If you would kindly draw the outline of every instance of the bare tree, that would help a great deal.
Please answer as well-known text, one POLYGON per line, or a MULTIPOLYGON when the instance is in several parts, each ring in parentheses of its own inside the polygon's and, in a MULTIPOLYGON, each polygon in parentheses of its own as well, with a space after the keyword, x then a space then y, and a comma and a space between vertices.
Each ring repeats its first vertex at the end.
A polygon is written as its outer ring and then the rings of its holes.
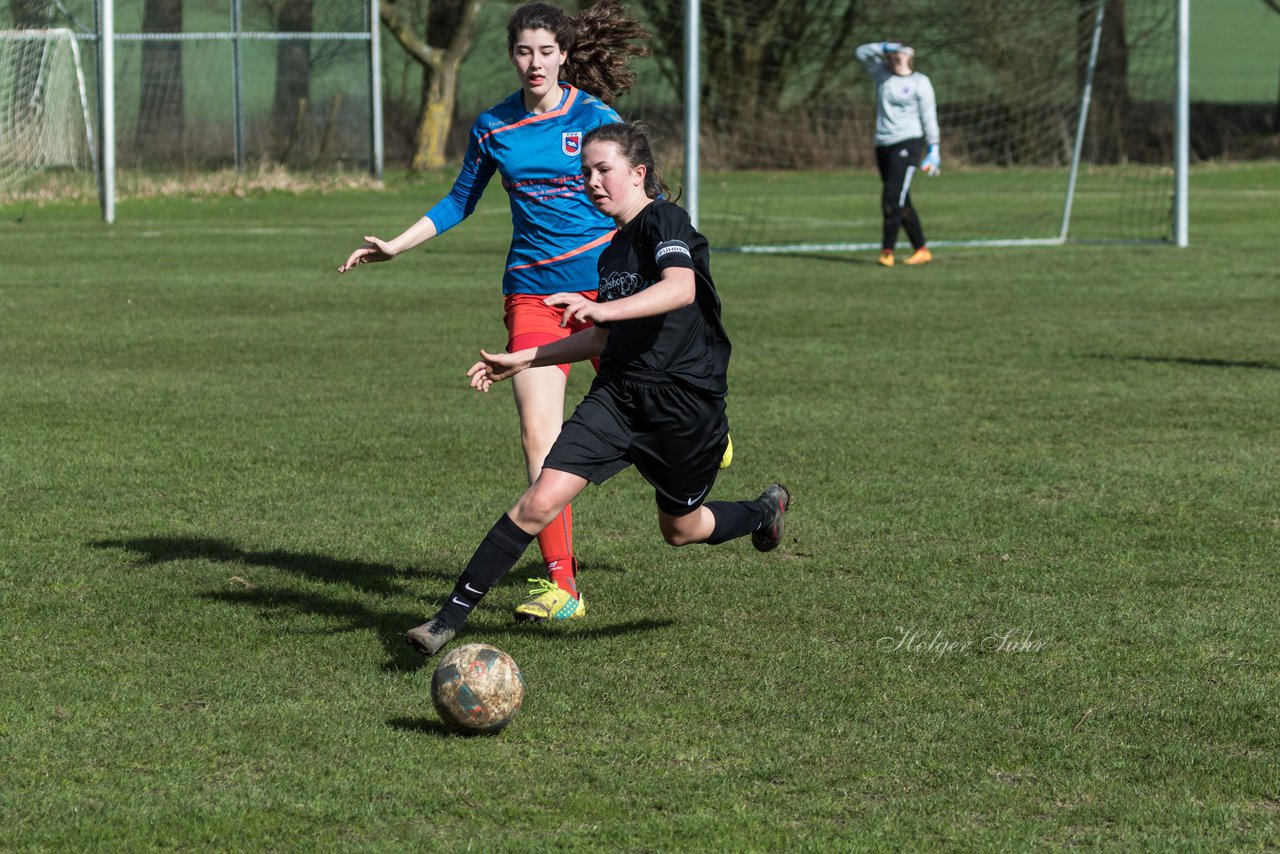
MULTIPOLYGON (((284 145, 280 159, 285 160, 300 129, 300 124, 305 118, 309 100, 312 64, 311 41, 305 38, 280 40, 276 46, 276 70, 271 117, 272 137, 284 145)), ((268 0, 267 4, 276 32, 311 33, 313 26, 313 0, 268 0)))
POLYGON ((41 28, 47 25, 50 8, 48 0, 9 0, 10 18, 16 28, 23 29, 41 28))
MULTIPOLYGON (((135 132, 135 151, 150 158, 179 156, 185 127, 184 104, 184 88, 181 41, 150 40, 142 42, 139 105, 135 132)), ((183 0, 144 0, 142 28, 145 33, 181 33, 183 28, 183 0)))
MULTIPOLYGON (((801 106, 821 100, 849 83, 851 46, 864 16, 861 0, 706 0, 700 5, 705 63, 703 102, 708 112, 737 117, 759 116, 762 110, 771 113, 784 106, 801 106)), ((654 53, 665 76, 677 87, 683 62, 684 0, 636 0, 652 25, 654 53)))
MULTIPOLYGON (((847 90, 861 72, 850 58, 864 19, 864 0, 702 0, 701 11, 703 70, 701 95, 705 152, 725 166, 758 165, 755 152, 765 148, 804 160, 807 153, 768 140, 772 137, 793 135, 795 127, 811 125, 814 116, 829 115, 824 106, 847 97, 847 90), (732 140, 731 145, 714 145, 720 140, 732 140)), ((657 66, 674 91, 680 90, 684 53, 684 0, 635 0, 648 22, 657 66)))
POLYGON ((445 149, 454 116, 459 68, 471 45, 471 36, 476 16, 486 0, 380 0, 380 17, 397 42, 422 68, 422 102, 415 135, 411 171, 421 171, 446 166, 445 149), (420 36, 411 23, 414 19, 426 19, 425 33, 420 36))
MULTIPOLYGON (((1126 30, 1125 0, 1108 0, 1104 13, 1097 60, 1094 71, 1091 107, 1088 125, 1088 143, 1093 150, 1091 159, 1097 162, 1121 162, 1128 156, 1125 140, 1126 120, 1133 108, 1128 83, 1129 45, 1126 30)), ((1091 42, 1084 34, 1092 32, 1097 0, 1080 0, 1081 14, 1078 21, 1081 29, 1080 45, 1087 46, 1091 42)), ((1083 75, 1088 57, 1083 48, 1078 59, 1078 74, 1083 75)))

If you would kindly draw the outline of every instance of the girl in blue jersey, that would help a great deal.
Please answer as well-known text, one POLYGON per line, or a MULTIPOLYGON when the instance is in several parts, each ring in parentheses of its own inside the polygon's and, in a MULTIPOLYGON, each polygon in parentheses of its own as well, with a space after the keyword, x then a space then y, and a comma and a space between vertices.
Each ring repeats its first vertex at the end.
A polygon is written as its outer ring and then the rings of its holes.
MULTIPOLYGON (((492 177, 499 174, 510 201, 514 231, 502 279, 510 352, 547 344, 590 326, 588 320, 561 327, 561 309, 544 304, 547 296, 563 292, 582 292, 593 298, 597 259, 616 229, 612 220, 595 209, 584 191, 580 162, 582 140, 593 128, 622 121, 608 103, 631 87, 636 77, 627 64, 630 57, 648 52, 634 41, 648 36, 616 0, 602 0, 575 17, 545 3, 530 3, 516 8, 507 25, 509 57, 522 88, 480 115, 473 126, 460 173, 448 195, 401 234, 388 242, 370 235, 339 269, 340 274, 363 263, 386 261, 447 231, 471 214, 492 177)), ((576 584, 576 565, 572 545, 572 510, 568 505, 538 538, 549 578, 534 580, 529 600, 516 608, 517 618, 535 621, 584 617, 587 609, 576 584)), ((524 371, 513 384, 529 483, 536 481, 546 455, 561 430, 568 363, 524 371)))

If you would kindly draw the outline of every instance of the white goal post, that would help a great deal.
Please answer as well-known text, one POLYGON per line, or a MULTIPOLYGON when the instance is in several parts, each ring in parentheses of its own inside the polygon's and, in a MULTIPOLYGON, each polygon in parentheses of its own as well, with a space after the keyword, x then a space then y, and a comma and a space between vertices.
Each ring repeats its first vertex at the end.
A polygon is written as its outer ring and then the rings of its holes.
POLYGON ((93 176, 97 165, 91 112, 86 81, 76 36, 69 28, 0 30, 0 189, 11 188, 46 170, 60 168, 81 171, 93 176))

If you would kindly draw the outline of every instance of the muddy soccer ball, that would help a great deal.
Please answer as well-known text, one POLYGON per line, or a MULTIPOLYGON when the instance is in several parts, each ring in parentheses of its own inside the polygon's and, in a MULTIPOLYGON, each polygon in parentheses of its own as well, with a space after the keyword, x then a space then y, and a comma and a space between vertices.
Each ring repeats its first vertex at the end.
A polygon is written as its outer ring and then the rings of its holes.
POLYGON ((461 646, 449 651, 438 664, 432 679, 432 699, 440 719, 452 731, 468 735, 497 733, 509 724, 521 707, 524 695, 524 683, 519 668, 507 653, 491 645, 476 643, 461 646))

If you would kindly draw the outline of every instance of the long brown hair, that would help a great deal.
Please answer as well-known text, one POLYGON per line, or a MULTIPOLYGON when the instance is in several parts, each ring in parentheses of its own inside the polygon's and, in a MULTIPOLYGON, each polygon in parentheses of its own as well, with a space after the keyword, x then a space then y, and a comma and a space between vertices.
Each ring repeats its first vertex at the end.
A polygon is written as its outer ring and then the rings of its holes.
POLYGON ((546 30, 554 35, 560 48, 569 55, 561 69, 560 79, 611 104, 635 85, 636 75, 629 65, 631 56, 649 56, 649 47, 634 42, 649 38, 649 33, 630 15, 618 0, 600 0, 576 16, 571 16, 556 6, 545 3, 528 3, 514 10, 507 23, 508 51, 512 53, 519 33, 525 30, 546 30))
POLYGON ((582 142, 583 151, 590 144, 596 142, 613 142, 618 146, 619 150, 631 168, 645 167, 644 189, 647 196, 652 199, 663 197, 670 199, 670 190, 658 173, 646 125, 639 122, 617 123, 600 126, 587 133, 582 142))

